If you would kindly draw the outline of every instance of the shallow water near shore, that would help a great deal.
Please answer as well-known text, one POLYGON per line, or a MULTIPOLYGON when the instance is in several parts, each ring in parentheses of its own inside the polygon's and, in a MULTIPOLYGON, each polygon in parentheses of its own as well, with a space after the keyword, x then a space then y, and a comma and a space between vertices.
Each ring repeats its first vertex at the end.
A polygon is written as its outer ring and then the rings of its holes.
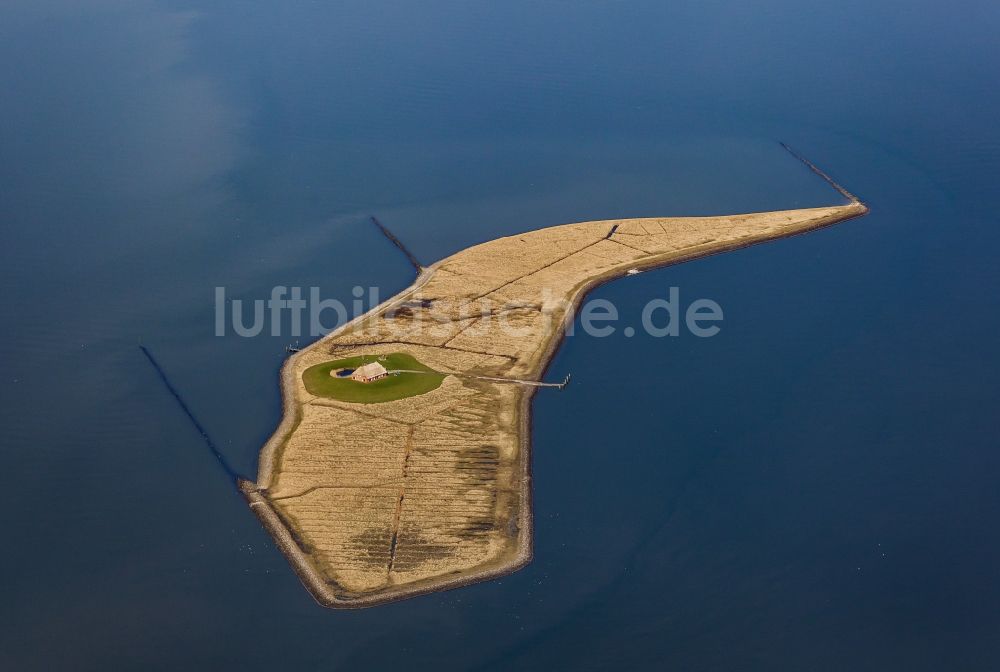
POLYGON ((89 4, 15 1, 0 7, 0 82, 7 93, 0 135, 0 271, 5 287, 2 426, 5 463, 0 664, 3 669, 386 669, 817 669, 991 670, 1000 666, 1000 456, 997 452, 998 200, 1000 94, 995 88, 1000 17, 993 3, 883 5, 852 2, 815 10, 781 0, 746 9, 713 3, 596 3, 480 9, 449 3, 364 5, 104 0, 89 4), (709 297, 725 310, 719 336, 570 336, 553 361, 547 380, 573 379, 565 391, 540 390, 534 400, 535 559, 529 567, 504 579, 364 611, 329 611, 313 603, 137 346, 148 347, 234 470, 254 475, 258 451, 281 417, 277 371, 294 336, 215 337, 214 289, 224 286, 230 299, 268 299, 273 286, 313 287, 350 305, 353 287, 377 287, 384 299, 412 282, 409 262, 367 220, 374 213, 424 264, 493 237, 565 222, 631 216, 718 214, 837 204, 841 197, 780 148, 786 140, 869 203, 872 214, 827 230, 619 280, 591 293, 616 304, 623 326, 638 326, 643 305, 678 286, 683 304, 709 297))

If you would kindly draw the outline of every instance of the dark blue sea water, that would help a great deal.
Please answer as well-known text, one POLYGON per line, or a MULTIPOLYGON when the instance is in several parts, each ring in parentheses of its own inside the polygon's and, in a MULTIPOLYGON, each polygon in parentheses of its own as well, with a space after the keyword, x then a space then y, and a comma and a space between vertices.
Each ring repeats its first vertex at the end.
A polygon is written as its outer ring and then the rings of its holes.
POLYGON ((0 667, 5 670, 347 669, 1000 670, 1000 456, 998 452, 1000 232, 1000 5, 989 0, 812 3, 794 2, 292 2, 216 0, 7 0, 0 5, 0 274, 3 289, 0 667), (797 147, 870 203, 870 216, 809 235, 624 279, 594 291, 633 321, 646 302, 678 286, 683 300, 713 298, 726 312, 719 336, 569 338, 547 374, 573 384, 535 397, 536 555, 530 567, 502 580, 355 613, 323 610, 304 591, 137 346, 149 347, 234 469, 253 474, 258 450, 279 420, 278 370, 292 337, 214 337, 214 287, 243 300, 267 298, 273 285, 320 287, 324 296, 350 301, 355 284, 393 294, 413 278, 406 260, 366 220, 374 213, 427 262, 492 237, 565 222, 624 216, 717 214, 837 203, 839 196, 780 149, 778 139, 797 147), (616 375, 620 362, 656 372, 636 382, 616 375))

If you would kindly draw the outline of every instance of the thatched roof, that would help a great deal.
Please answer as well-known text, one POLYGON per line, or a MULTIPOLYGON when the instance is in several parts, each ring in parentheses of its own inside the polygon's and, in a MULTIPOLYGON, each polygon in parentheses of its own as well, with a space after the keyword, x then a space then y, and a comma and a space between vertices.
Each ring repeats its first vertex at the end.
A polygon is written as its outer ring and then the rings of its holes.
POLYGON ((352 378, 357 379, 369 379, 384 375, 388 372, 383 365, 377 362, 371 362, 356 369, 352 375, 352 378))

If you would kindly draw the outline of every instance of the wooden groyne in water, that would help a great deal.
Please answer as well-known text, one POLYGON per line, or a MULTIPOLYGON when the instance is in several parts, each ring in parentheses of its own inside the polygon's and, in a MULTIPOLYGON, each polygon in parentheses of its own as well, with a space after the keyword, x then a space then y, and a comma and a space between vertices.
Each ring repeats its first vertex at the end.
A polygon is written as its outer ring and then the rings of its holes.
POLYGON ((861 204, 861 200, 837 182, 824 171, 784 142, 779 141, 780 145, 794 157, 804 164, 813 172, 822 178, 835 189, 852 202, 861 204))
POLYGON ((425 268, 397 237, 374 216, 369 217, 374 225, 379 228, 383 235, 393 243, 407 258, 419 274, 425 268))
POLYGON ((242 477, 234 470, 225 457, 219 450, 205 428, 200 423, 180 394, 170 381, 162 368, 149 350, 145 346, 139 345, 140 349, 157 373, 164 385, 203 439, 206 445, 227 474, 234 482, 238 482, 242 477))

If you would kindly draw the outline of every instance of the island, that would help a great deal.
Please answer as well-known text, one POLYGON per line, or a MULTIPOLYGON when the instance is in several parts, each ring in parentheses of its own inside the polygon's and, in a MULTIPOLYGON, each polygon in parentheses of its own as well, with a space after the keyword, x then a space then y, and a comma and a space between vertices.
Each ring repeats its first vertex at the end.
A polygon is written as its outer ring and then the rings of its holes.
POLYGON ((566 224, 497 239, 465 249, 421 270, 415 282, 399 294, 288 358, 282 370, 283 419, 261 452, 257 480, 240 479, 239 486, 249 504, 314 598, 323 606, 345 608, 369 606, 501 576, 525 566, 532 557, 530 403, 548 364, 584 295, 595 285, 642 270, 683 262, 813 230, 866 214, 868 208, 854 197, 838 206, 722 216, 607 220, 566 224))

